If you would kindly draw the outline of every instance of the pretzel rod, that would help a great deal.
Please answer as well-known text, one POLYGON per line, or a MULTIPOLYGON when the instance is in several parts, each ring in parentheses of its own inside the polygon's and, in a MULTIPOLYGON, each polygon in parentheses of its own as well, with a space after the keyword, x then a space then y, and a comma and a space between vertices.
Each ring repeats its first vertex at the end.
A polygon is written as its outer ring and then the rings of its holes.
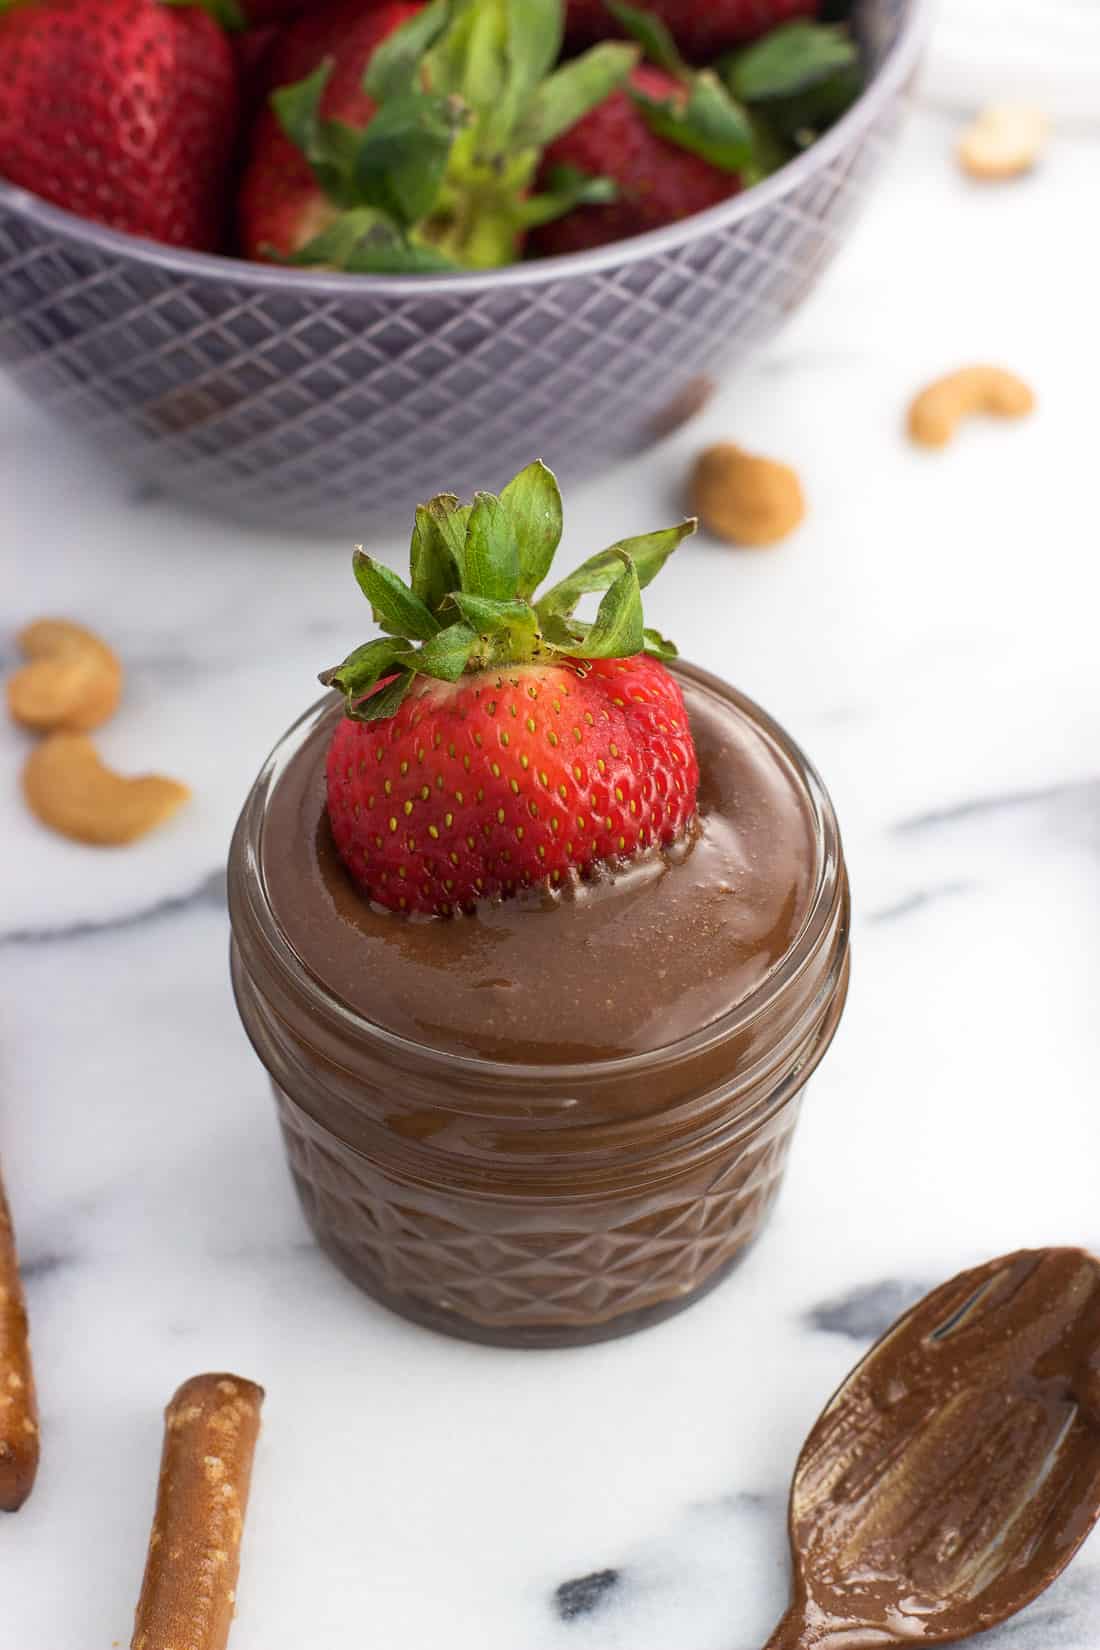
POLYGON ((234 1613, 242 1533, 264 1392, 258 1385, 228 1374, 205 1374, 187 1381, 168 1404, 157 1500, 142 1591, 136 1613, 132 1650, 225 1650, 234 1613))
POLYGON ((13 1227, 3 1185, 0 1180, 0 1511, 17 1512, 33 1489, 39 1461, 39 1433, 36 1398, 30 1358, 27 1317, 19 1272, 13 1227))

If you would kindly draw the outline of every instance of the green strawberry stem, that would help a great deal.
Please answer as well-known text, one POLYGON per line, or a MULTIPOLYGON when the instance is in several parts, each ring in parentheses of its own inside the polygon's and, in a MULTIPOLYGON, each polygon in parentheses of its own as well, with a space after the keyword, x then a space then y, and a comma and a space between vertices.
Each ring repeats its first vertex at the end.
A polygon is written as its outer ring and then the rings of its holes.
POLYGON ((321 115, 331 64, 271 97, 283 130, 307 158, 334 215, 330 223, 294 255, 292 262, 366 271, 496 267, 517 260, 527 228, 586 204, 615 198, 610 180, 570 174, 539 194, 531 193, 545 147, 625 82, 640 54, 636 44, 607 41, 556 68, 564 27, 563 0, 434 0, 376 48, 364 78, 364 90, 378 108, 363 132, 321 115))
POLYGON ((552 472, 538 460, 518 473, 498 495, 478 492, 471 504, 462 505, 454 495, 442 493, 417 509, 410 550, 409 582, 358 548, 353 559, 354 574, 383 635, 359 647, 338 666, 321 674, 321 682, 342 692, 348 717, 369 722, 394 715, 418 674, 452 682, 469 672, 505 669, 537 662, 631 657, 642 652, 664 659, 676 656, 675 645, 644 624, 641 593, 696 524, 695 519, 615 543, 591 557, 539 597, 536 593, 548 574, 562 534, 561 492, 552 472), (598 593, 602 596, 594 620, 578 620, 575 612, 583 596, 598 593))

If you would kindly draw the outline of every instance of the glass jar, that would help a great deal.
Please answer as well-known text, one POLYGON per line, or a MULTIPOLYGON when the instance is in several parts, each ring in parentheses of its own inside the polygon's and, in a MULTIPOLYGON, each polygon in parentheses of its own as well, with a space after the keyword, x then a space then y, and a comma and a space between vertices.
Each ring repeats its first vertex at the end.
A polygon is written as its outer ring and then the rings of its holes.
POLYGON ((229 860, 232 978, 243 1025, 271 1077, 290 1166, 307 1219, 324 1251, 369 1294, 410 1319, 458 1336, 515 1347, 583 1344, 631 1332, 680 1310, 723 1279, 759 1233, 776 1199, 807 1080, 833 1037, 848 982, 849 895, 839 832, 831 804, 818 777, 793 742, 753 703, 697 667, 678 664, 675 669, 763 732, 793 775, 812 825, 816 863, 805 921, 788 949, 758 987, 717 1019, 655 1051, 570 1064, 518 1064, 444 1051, 395 1034, 353 1010, 302 963, 275 916, 263 872, 263 835, 272 797, 295 754, 337 710, 330 695, 292 727, 264 766, 243 808, 229 860))

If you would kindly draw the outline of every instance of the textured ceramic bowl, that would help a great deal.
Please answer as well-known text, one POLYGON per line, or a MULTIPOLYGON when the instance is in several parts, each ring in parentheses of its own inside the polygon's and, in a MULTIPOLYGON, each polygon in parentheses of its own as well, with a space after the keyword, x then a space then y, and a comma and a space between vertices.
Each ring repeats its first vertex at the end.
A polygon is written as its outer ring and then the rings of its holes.
POLYGON ((856 10, 871 83, 853 108, 821 141, 762 185, 679 224, 594 251, 471 275, 382 278, 293 271, 171 249, 91 224, 0 183, 0 361, 28 394, 140 480, 209 508, 266 523, 361 536, 367 522, 400 515, 437 490, 496 486, 537 453, 570 480, 590 475, 674 429, 704 402, 714 379, 772 333, 805 296, 831 258, 897 127, 922 43, 927 0, 862 0, 856 10))

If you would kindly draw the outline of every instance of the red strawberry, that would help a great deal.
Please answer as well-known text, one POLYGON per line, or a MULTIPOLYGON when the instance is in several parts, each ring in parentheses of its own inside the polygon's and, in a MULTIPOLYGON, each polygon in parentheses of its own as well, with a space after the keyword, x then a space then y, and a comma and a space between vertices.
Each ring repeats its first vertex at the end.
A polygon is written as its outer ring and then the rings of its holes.
MULTIPOLYGON (((646 9, 668 27, 681 50, 691 59, 705 63, 732 46, 754 39, 790 19, 816 15, 820 0, 645 0, 646 9)), ((602 0, 566 0, 570 37, 584 42, 620 33, 620 28, 602 0)))
POLYGON ((629 90, 618 90, 547 148, 541 175, 548 180, 562 167, 610 178, 617 187, 617 197, 608 204, 583 205, 536 231, 533 244, 543 256, 585 250, 660 227, 706 209, 739 192, 743 183, 738 173, 720 167, 653 131, 631 93, 636 92, 660 104, 681 102, 687 95, 681 82, 665 71, 647 63, 633 69, 629 90))
POLYGON ((167 243, 212 250, 219 241, 234 143, 238 104, 236 68, 228 37, 205 10, 143 0, 30 0, 0 14, 0 170, 7 179, 87 218, 167 243))
MULTIPOLYGON (((362 129, 367 125, 376 107, 362 89, 362 78, 378 45, 422 9, 419 4, 396 0, 371 8, 359 0, 341 0, 305 15, 283 33, 264 68, 267 87, 282 87, 301 81, 331 57, 334 67, 321 101, 322 117, 362 129)), ((286 134, 274 109, 265 107, 256 121, 238 203, 238 232, 242 251, 251 258, 269 257, 273 251, 285 258, 298 251, 337 215, 337 208, 327 199, 308 160, 286 134)))
POLYGON ((387 907, 429 912, 512 894, 518 887, 561 880, 682 835, 694 813, 699 772, 680 688, 660 661, 641 655, 628 659, 481 670, 452 684, 423 680, 393 717, 373 724, 342 720, 329 748, 327 768, 329 815, 337 849, 354 878, 370 898, 387 907))
POLYGON ((536 463, 516 477, 498 498, 480 493, 471 507, 446 494, 419 509, 413 540, 411 589, 386 567, 357 552, 356 575, 388 635, 361 648, 321 679, 342 689, 349 712, 334 732, 327 759, 328 813, 336 846, 350 874, 368 897, 389 909, 441 915, 542 882, 551 886, 683 835, 696 811, 698 765, 681 691, 661 660, 676 650, 642 625, 640 593, 694 522, 628 540, 599 553, 537 601, 533 593, 549 567, 561 530, 560 496, 552 473, 536 463), (585 591, 605 591, 595 622, 583 624, 572 613, 585 591))

